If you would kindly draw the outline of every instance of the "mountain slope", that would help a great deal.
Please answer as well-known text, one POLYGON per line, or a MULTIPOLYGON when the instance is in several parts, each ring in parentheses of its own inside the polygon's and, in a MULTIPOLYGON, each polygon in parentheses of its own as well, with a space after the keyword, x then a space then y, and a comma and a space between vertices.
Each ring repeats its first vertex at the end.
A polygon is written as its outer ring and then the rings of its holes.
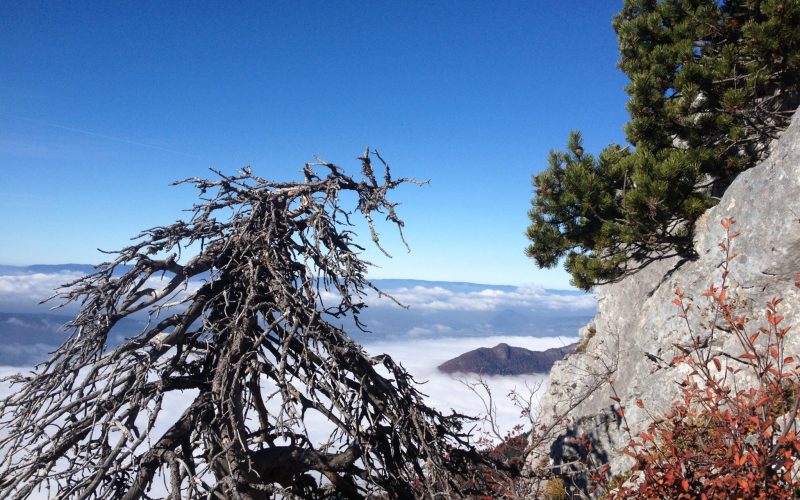
POLYGON ((504 343, 501 343, 491 348, 481 348, 470 351, 448 361, 438 366, 439 370, 445 373, 476 373, 482 375, 517 375, 548 372, 556 361, 563 358, 575 350, 578 344, 572 344, 562 347, 553 348, 542 351, 534 351, 519 347, 514 347, 504 343))

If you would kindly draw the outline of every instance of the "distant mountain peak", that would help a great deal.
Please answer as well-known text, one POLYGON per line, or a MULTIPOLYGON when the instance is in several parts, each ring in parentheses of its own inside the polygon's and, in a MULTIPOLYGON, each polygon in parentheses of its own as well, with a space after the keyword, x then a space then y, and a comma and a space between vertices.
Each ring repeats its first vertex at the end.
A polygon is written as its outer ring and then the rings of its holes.
POLYGON ((519 347, 511 346, 505 343, 501 343, 491 348, 480 348, 470 351, 439 365, 438 370, 447 373, 477 373, 483 375, 517 375, 548 372, 555 362, 563 358, 575 350, 577 343, 541 351, 534 351, 519 347))

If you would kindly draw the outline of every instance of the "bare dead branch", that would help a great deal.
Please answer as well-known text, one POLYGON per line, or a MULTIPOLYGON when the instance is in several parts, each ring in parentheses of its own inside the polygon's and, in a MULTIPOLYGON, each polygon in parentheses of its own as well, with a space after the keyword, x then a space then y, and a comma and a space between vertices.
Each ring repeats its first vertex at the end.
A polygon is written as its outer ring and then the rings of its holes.
POLYGON ((392 178, 388 164, 368 149, 361 158, 362 178, 353 178, 326 161, 304 167, 301 182, 271 182, 256 176, 248 169, 235 176, 216 171, 213 179, 192 178, 179 182, 197 187, 201 196, 188 220, 147 229, 94 273, 66 285, 54 297, 61 304, 78 303, 81 311, 68 325, 73 334, 57 351, 30 376, 13 376, 15 392, 0 402, 0 497, 22 499, 41 489, 54 498, 148 498, 161 482, 170 498, 262 499, 275 496, 312 498, 387 495, 398 498, 464 495, 455 485, 476 458, 458 414, 444 415, 427 406, 411 375, 387 355, 369 357, 334 321, 347 316, 358 320, 367 290, 377 290, 367 278, 368 266, 350 228, 352 215, 364 216, 375 244, 380 246, 374 219, 377 213, 401 230, 403 225, 387 195, 390 190, 415 180, 392 178), (115 347, 107 341, 119 320, 136 315, 150 317, 146 330, 115 347), (164 398, 171 393, 181 394, 188 408, 176 418, 164 410, 164 398), (311 415, 328 425, 329 437, 316 443, 305 427, 311 415), (341 206, 344 193, 354 194, 358 202, 352 213, 341 206), (377 157, 385 171, 380 181, 374 173, 371 157, 377 157), (180 255, 191 247, 196 255, 184 261, 180 255))

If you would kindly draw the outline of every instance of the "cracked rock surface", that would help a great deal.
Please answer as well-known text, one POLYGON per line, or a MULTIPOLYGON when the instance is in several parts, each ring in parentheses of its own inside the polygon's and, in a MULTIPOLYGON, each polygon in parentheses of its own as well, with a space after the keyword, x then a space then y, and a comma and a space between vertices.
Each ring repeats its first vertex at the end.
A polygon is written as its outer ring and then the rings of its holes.
MULTIPOLYGON (((721 280, 721 264, 725 255, 719 244, 726 236, 720 220, 732 216, 737 222, 731 227, 742 234, 733 241, 733 252, 738 255, 731 264, 729 296, 735 296, 743 313, 762 320, 766 302, 775 297, 784 298, 778 310, 793 328, 788 337, 786 355, 800 354, 800 291, 793 285, 800 270, 800 113, 796 113, 790 126, 774 144, 770 156, 758 165, 740 174, 715 207, 709 210, 697 221, 694 245, 698 258, 692 262, 674 258, 655 262, 640 272, 613 284, 597 287, 598 307, 596 316, 581 332, 583 346, 564 360, 556 362, 551 372, 550 386, 540 403, 539 422, 545 427, 557 422, 557 430, 532 459, 532 467, 547 462, 565 467, 574 456, 570 438, 587 432, 595 444, 597 459, 610 463, 612 475, 622 473, 632 465, 631 459, 622 453, 630 438, 615 408, 623 405, 630 432, 634 435, 646 428, 651 419, 636 403, 639 398, 652 414, 664 413, 678 397, 678 383, 686 377, 687 369, 684 365, 671 366, 670 361, 680 354, 678 346, 690 345, 690 334, 677 306, 673 302, 676 286, 685 291, 684 301, 695 303, 688 317, 692 330, 702 338, 708 335, 711 318, 704 314, 709 301, 701 293, 721 280)), ((718 331, 709 341, 708 348, 736 354, 741 350, 733 336, 718 331)))

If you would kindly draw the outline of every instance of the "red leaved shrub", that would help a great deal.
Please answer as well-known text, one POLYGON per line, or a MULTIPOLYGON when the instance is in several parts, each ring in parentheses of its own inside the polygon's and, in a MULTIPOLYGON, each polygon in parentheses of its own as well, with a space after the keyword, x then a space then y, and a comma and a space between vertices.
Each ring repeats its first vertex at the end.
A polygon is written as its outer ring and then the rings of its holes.
MULTIPOLYGON (((749 498, 779 499, 800 497, 800 441, 797 428, 798 410, 800 406, 800 372, 794 357, 785 352, 786 338, 790 331, 779 312, 780 298, 768 302, 762 322, 739 314, 730 295, 729 265, 735 258, 730 246, 738 234, 731 230, 734 219, 723 219, 722 224, 726 231, 726 240, 720 244, 726 255, 722 268, 721 284, 709 288, 703 295, 709 298, 712 320, 710 336, 702 338, 693 332, 687 317, 694 308, 677 288, 675 301, 693 338, 673 362, 687 365, 691 369, 681 386, 682 398, 675 403, 668 414, 653 421, 647 431, 634 436, 625 452, 636 460, 629 481, 607 493, 609 498, 749 498), (738 353, 715 352, 707 346, 717 335, 733 335, 741 349, 738 353)), ((796 286, 800 287, 800 274, 796 286)))

